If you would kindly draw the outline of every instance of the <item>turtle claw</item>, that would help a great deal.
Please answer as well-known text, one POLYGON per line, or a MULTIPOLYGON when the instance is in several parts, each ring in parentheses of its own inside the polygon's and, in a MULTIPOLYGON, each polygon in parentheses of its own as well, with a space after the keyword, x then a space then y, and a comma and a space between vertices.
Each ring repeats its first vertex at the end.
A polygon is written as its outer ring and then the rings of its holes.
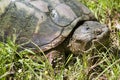
POLYGON ((55 51, 50 51, 46 56, 48 60, 48 62, 53 66, 51 67, 56 68, 57 66, 61 66, 61 63, 62 65, 65 61, 65 55, 61 54, 59 51, 53 50, 55 51))

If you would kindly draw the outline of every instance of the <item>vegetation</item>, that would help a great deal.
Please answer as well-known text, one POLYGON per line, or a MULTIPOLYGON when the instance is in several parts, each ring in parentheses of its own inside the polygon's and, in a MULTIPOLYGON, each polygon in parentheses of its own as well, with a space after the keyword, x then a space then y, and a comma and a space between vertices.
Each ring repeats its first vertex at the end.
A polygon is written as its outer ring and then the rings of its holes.
POLYGON ((18 51, 19 45, 16 45, 14 41, 15 40, 7 40, 7 43, 0 42, 0 80, 45 80, 119 80, 120 78, 120 55, 119 51, 120 45, 119 47, 120 35, 119 29, 120 25, 120 0, 78 0, 80 1, 90 8, 100 22, 103 23, 107 24, 111 31, 110 38, 111 42, 109 47, 105 47, 103 44, 102 47, 106 50, 102 51, 97 49, 94 50, 94 53, 92 52, 81 54, 80 56, 74 57, 72 55, 69 56, 67 61, 66 61, 65 65, 61 65, 62 67, 61 66, 55 75, 55 71, 57 71, 53 69, 51 64, 48 63, 47 59, 43 60, 39 55, 41 53, 37 53, 37 54, 27 49, 23 49, 22 51, 18 51), (77 59, 76 60, 74 64, 71 62, 70 62, 73 58, 77 59))

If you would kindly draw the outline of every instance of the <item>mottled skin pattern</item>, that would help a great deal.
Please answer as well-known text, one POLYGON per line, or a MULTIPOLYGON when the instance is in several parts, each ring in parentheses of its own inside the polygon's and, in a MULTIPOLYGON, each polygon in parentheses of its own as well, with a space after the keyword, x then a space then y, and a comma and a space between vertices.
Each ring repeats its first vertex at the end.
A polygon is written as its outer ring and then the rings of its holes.
POLYGON ((85 51, 89 49, 94 41, 99 41, 99 42, 107 36, 109 31, 106 25, 100 24, 96 19, 89 9, 82 4, 74 0, 26 0, 1 0, 0 3, 0 37, 1 41, 5 40, 7 36, 8 37, 13 37, 14 33, 16 36, 16 43, 19 44, 25 43, 26 44, 22 47, 31 48, 36 51, 36 45, 40 47, 45 53, 49 53, 46 55, 49 57, 49 61, 52 62, 55 54, 60 55, 65 52, 68 51, 75 53, 75 54, 80 52, 81 51, 85 51))

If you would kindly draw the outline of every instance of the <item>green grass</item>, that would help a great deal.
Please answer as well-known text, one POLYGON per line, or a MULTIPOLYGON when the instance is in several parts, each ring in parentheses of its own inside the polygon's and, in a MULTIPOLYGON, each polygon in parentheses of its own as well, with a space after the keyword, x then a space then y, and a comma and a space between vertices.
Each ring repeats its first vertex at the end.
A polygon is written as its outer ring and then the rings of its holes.
POLYGON ((120 78, 120 54, 118 54, 120 32, 115 30, 116 21, 119 22, 120 22, 120 16, 119 18, 120 10, 120 0, 79 0, 83 3, 90 8, 97 18, 101 23, 106 23, 111 30, 112 31, 110 35, 111 41, 113 41, 110 46, 111 47, 107 48, 104 46, 102 46, 106 49, 104 52, 99 49, 95 49, 94 52, 85 53, 77 57, 73 57, 71 54, 70 56, 66 62, 66 64, 62 66, 56 74, 54 73, 55 71, 52 67, 48 62, 46 58, 44 59, 46 60, 41 59, 44 57, 38 56, 45 53, 37 53, 37 54, 27 49, 23 49, 22 51, 18 51, 19 45, 17 45, 13 42, 15 41, 8 40, 7 43, 0 42, 0 80, 9 80, 13 78, 13 80, 119 80, 120 78), (75 63, 73 63, 69 61, 73 58, 77 59, 75 63), (116 44, 116 41, 118 41, 118 44, 116 44))
POLYGON ((0 68, 0 80, 6 80, 6 77, 10 78, 14 78, 14 80, 30 80, 34 79, 37 80, 41 80, 43 75, 44 76, 46 77, 46 78, 48 77, 48 79, 51 78, 51 79, 54 78, 54 72, 51 65, 46 61, 48 60, 42 61, 42 58, 34 53, 34 52, 31 51, 26 49, 18 52, 17 49, 20 46, 16 45, 15 44, 15 43, 9 40, 8 41, 7 43, 2 43, 1 41, 0 46, 0 63, 1 61, 0 68), (47 76, 44 75, 50 75, 48 76, 47 76))

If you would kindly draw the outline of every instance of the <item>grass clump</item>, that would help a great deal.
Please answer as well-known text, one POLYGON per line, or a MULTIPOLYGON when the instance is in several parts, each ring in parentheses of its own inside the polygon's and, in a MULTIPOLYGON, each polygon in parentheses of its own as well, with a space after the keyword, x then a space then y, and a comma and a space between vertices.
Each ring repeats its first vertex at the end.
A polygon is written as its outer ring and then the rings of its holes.
POLYGON ((38 80, 42 80, 43 77, 47 79, 48 79, 52 80, 54 77, 54 72, 51 65, 46 61, 48 60, 43 61, 41 57, 37 55, 33 52, 29 50, 26 49, 18 52, 18 50, 17 50, 19 46, 20 45, 17 45, 13 42, 9 40, 9 41, 6 42, 8 43, 2 43, 1 41, 0 46, 0 64, 1 62, 0 67, 0 80, 12 80, 10 79, 17 80, 33 80, 31 79, 38 80))

